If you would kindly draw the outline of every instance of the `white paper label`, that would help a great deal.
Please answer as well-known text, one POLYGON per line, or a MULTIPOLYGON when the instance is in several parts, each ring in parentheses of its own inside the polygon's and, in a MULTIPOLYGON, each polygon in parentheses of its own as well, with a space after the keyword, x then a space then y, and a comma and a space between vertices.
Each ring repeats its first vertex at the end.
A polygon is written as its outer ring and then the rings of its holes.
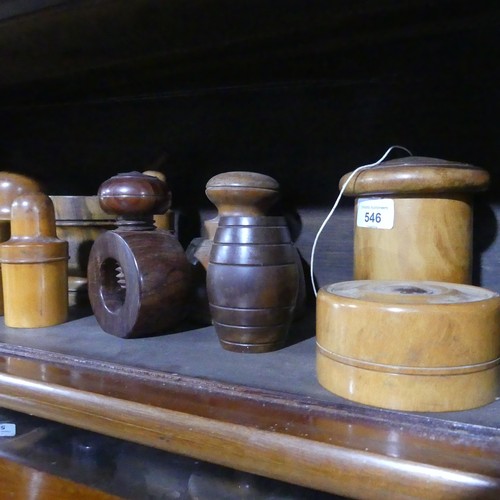
POLYGON ((2 423, 4 424, 0 424, 0 437, 11 437, 16 435, 16 424, 10 423, 2 423))
POLYGON ((386 198, 359 198, 357 202, 357 219, 356 223, 358 227, 362 227, 378 229, 392 229, 394 224, 394 200, 386 198))

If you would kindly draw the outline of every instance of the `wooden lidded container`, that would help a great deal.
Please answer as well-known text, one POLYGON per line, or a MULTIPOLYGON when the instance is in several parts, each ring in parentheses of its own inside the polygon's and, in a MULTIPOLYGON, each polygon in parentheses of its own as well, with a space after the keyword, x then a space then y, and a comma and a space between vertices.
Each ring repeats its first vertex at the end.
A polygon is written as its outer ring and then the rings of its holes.
POLYGON ((4 292, 5 324, 10 327, 25 328, 36 328, 56 325, 66 321, 68 310, 67 274, 68 256, 68 243, 56 237, 55 219, 53 204, 49 197, 42 193, 32 193, 19 196, 13 202, 11 212, 11 238, 0 246, 0 258, 4 292))
POLYGON ((500 377, 500 296, 494 292, 470 285, 424 281, 413 282, 360 280, 338 283, 324 287, 319 291, 317 306, 317 373, 319 382, 331 392, 357 402, 392 409, 414 411, 457 411, 481 406, 492 402, 499 393, 500 377))
MULTIPOLYGON (((408 157, 384 162, 373 168, 358 172, 346 186, 345 195, 356 197, 354 248, 354 279, 430 280, 457 283, 470 283, 472 271, 472 192, 486 190, 489 182, 489 172, 471 165, 424 157, 408 157)), ((345 174, 339 182, 342 187, 350 174, 345 174)))

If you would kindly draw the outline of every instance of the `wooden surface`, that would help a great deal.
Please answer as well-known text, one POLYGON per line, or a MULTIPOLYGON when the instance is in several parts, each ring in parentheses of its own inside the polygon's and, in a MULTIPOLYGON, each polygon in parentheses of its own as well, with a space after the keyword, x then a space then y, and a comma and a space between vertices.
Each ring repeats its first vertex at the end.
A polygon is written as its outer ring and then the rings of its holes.
POLYGON ((108 500, 119 499, 117 497, 75 482, 13 462, 4 458, 0 458, 0 497, 6 499, 66 500, 80 499, 99 500, 108 500))
POLYGON ((380 410, 347 403, 318 389, 314 381, 312 389, 300 394, 304 367, 314 367, 314 348, 294 358, 293 351, 302 352, 301 342, 281 351, 259 355, 242 355, 221 351, 212 328, 159 338, 128 341, 108 336, 86 320, 71 331, 72 324, 46 331, 35 339, 28 330, 21 332, 4 331, 3 340, 12 339, 1 347, 0 404, 5 407, 169 451, 317 489, 357 498, 386 498, 389 493, 395 498, 496 498, 500 489, 500 430, 494 425, 459 423, 460 412, 436 417, 380 410), (186 361, 192 355, 213 364, 213 378, 188 376, 173 367, 184 357, 186 361), (66 347, 68 355, 19 345, 42 345, 55 335, 71 335, 74 341, 66 347), (141 349, 143 360, 165 369, 139 368, 118 362, 128 350, 138 355, 141 349), (235 383, 249 369, 260 374, 275 374, 267 382, 235 383), (91 358, 75 354, 78 344, 101 352, 91 358), (198 341, 201 357, 191 351, 198 341), (149 344, 149 355, 144 359, 144 348, 149 344), (276 366, 284 374, 277 377, 276 366), (292 356, 293 362, 283 363, 292 356))

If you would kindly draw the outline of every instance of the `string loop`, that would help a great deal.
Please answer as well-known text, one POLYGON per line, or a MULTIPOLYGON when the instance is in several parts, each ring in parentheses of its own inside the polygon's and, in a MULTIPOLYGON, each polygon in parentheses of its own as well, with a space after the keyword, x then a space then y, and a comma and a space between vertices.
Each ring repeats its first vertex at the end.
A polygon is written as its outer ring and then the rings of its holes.
POLYGON ((360 171, 375 167, 381 163, 393 150, 397 149, 405 151, 412 157, 412 153, 405 146, 393 145, 387 149, 380 159, 375 162, 358 167, 353 171, 342 185, 337 198, 332 208, 324 220, 317 232, 312 246, 310 264, 310 277, 312 286, 315 296, 317 296, 317 290, 314 279, 314 260, 315 252, 318 240, 327 223, 328 223, 336 209, 347 186, 354 176, 360 171))

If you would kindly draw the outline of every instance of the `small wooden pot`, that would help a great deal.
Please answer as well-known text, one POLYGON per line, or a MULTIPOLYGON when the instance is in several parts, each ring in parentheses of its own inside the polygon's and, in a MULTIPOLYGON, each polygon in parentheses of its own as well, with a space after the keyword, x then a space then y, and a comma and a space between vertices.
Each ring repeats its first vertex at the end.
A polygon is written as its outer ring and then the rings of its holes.
POLYGON ((500 377, 500 295, 485 289, 467 285, 433 282, 372 281, 367 280, 338 283, 321 288, 317 301, 317 372, 319 382, 327 389, 345 398, 362 403, 391 409, 417 411, 452 411, 469 409, 492 402, 498 394, 500 377))
POLYGON ((249 217, 220 217, 211 251, 207 273, 207 290, 211 313, 216 331, 223 348, 229 351, 255 353, 277 350, 285 344, 297 299, 299 284, 299 275, 295 251, 284 218, 263 216, 249 217))
POLYGON ((0 257, 4 294, 5 324, 10 327, 23 328, 36 328, 56 325, 66 321, 68 310, 67 274, 68 248, 67 242, 59 240, 56 236, 54 212, 53 205, 49 197, 41 193, 34 193, 17 196, 12 205, 11 228, 11 238, 0 246, 0 257))
MULTIPOLYGON (((470 283, 472 274, 472 192, 486 190, 490 177, 485 170, 469 165, 431 158, 409 157, 385 162, 374 168, 358 172, 346 187, 345 194, 356 197, 354 248, 354 279, 430 280, 458 283, 470 283)), ((339 182, 342 187, 350 174, 346 174, 339 182)))

